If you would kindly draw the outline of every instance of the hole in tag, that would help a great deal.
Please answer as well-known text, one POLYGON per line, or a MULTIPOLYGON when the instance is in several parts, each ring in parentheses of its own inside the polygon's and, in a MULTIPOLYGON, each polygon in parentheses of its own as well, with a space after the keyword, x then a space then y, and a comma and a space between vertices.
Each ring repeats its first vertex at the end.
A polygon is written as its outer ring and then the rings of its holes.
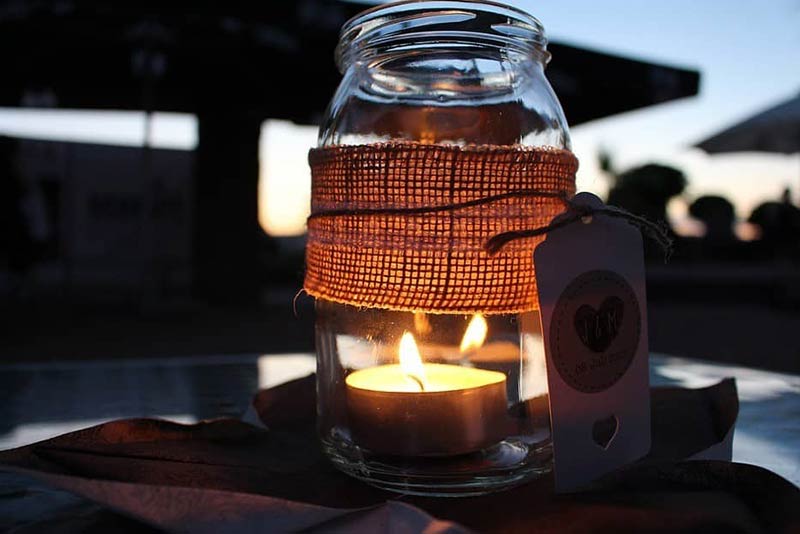
POLYGON ((609 445, 616 435, 618 430, 618 420, 614 414, 606 418, 598 420, 593 424, 592 431, 592 437, 595 443, 604 450, 607 450, 609 445))

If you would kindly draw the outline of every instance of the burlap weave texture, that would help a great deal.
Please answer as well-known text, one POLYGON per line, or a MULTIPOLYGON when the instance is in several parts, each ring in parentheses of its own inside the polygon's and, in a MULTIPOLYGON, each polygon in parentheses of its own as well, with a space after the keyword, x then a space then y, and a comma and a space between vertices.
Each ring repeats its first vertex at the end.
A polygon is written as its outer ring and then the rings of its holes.
POLYGON ((518 191, 540 191, 573 196, 578 161, 569 151, 553 148, 510 146, 458 146, 404 142, 313 149, 308 156, 312 171, 312 216, 308 220, 305 290, 315 297, 358 306, 438 313, 515 313, 537 309, 537 294, 532 252, 542 237, 511 242, 493 257, 484 250, 485 241, 499 232, 530 229, 545 225, 565 207, 560 199, 535 196, 505 199, 469 207, 431 213, 327 214, 330 210, 405 209, 452 205, 518 191))

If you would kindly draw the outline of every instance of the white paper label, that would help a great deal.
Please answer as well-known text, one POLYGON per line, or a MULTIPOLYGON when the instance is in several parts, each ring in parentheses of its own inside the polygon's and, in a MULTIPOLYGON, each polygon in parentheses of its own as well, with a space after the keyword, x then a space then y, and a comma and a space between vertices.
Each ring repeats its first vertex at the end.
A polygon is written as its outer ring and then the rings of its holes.
MULTIPOLYGON (((596 213, 586 222, 577 222, 548 234, 547 239, 535 249, 534 258, 547 364, 556 487, 556 492, 569 492, 578 490, 600 476, 644 456, 650 449, 650 421, 646 297, 641 233, 638 229, 623 220, 596 213)), ((595 195, 581 192, 572 202, 600 208, 604 205, 595 195)))

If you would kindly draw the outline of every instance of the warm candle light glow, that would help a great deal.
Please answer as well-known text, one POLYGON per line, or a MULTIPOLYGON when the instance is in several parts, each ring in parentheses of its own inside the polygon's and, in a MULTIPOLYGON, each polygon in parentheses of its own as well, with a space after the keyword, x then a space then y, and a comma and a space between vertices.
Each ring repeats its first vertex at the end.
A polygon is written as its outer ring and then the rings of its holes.
POLYGON ((421 390, 425 391, 425 372, 421 357, 415 340, 412 333, 405 331, 401 339, 399 349, 399 358, 400 366, 404 373, 411 379, 418 383, 421 390))
MULTIPOLYGON (((346 378, 346 396, 348 420, 357 442, 373 453, 410 456, 449 456, 469 453, 492 446, 503 439, 507 423, 507 397, 506 376, 503 372, 458 365, 423 362, 414 336, 406 330, 401 337, 398 351, 399 363, 380 365, 351 371, 346 378)), ((423 344, 422 348, 428 358, 427 348, 423 344)))
POLYGON ((469 324, 460 344, 460 351, 462 354, 482 347, 487 336, 488 328, 487 322, 481 314, 475 314, 469 324))

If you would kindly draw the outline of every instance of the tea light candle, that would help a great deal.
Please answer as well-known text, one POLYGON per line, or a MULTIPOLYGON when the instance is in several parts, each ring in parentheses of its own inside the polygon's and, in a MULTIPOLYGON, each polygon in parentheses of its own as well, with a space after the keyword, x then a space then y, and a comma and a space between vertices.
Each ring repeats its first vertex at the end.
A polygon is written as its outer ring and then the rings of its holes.
POLYGON ((412 335, 406 331, 400 343, 400 363, 384 365, 354 371, 346 377, 346 403, 350 427, 357 443, 375 453, 406 456, 447 456, 473 452, 495 444, 504 438, 507 402, 505 374, 495 371, 445 364, 423 363, 412 335))

